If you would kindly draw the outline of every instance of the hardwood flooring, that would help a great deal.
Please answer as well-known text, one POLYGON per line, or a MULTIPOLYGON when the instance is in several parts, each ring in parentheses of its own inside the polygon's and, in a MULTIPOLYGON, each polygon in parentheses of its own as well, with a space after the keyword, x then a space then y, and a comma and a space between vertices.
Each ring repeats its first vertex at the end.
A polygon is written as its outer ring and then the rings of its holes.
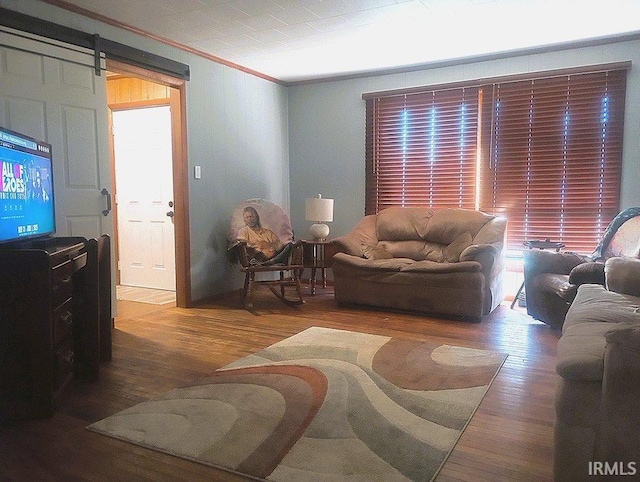
POLYGON ((70 481, 74 480, 117 481, 165 480, 169 481, 226 480, 239 481, 245 478, 193 462, 146 449, 88 431, 84 427, 93 422, 194 380, 238 359, 312 326, 330 327, 412 339, 435 340, 455 345, 500 351, 510 355, 436 480, 441 481, 551 481, 556 346, 559 333, 528 317, 522 309, 510 310, 507 302, 479 324, 367 309, 338 307, 329 291, 320 289, 318 294, 306 297, 307 303, 298 307, 287 307, 264 289, 255 294, 255 314, 242 309, 238 295, 191 309, 120 302, 113 337, 113 361, 102 365, 98 383, 71 386, 52 419, 21 422, 0 428, 0 480, 70 481))

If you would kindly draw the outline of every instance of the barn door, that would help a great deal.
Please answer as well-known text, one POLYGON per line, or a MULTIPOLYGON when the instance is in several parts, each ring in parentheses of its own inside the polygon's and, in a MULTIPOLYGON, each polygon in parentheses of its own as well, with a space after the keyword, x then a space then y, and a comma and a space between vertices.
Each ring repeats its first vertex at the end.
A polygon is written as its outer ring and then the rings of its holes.
POLYGON ((2 27, 0 31, 0 124, 10 129, 52 143, 57 235, 93 238, 103 234, 113 235, 113 216, 107 210, 111 187, 111 181, 105 75, 95 75, 93 52, 88 50, 54 41, 41 42, 38 37, 2 27))

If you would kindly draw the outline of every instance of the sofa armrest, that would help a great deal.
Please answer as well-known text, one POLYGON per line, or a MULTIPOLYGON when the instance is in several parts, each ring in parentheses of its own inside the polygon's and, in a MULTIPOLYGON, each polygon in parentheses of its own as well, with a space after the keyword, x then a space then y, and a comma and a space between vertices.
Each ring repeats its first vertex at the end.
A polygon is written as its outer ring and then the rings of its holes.
POLYGON ((485 278, 485 295, 484 304, 486 308, 486 313, 490 312, 501 303, 504 297, 504 292, 503 279, 505 268, 505 255, 504 244, 500 242, 488 244, 474 244, 468 247, 461 253, 459 261, 464 262, 474 261, 480 264, 482 272, 485 278))
POLYGON ((579 286, 583 284, 598 284, 604 286, 605 284, 605 273, 604 268, 605 264, 602 262, 597 262, 587 262, 576 265, 569 273, 569 283, 579 286))
POLYGON ((491 283, 493 278, 501 276, 501 272, 504 264, 503 259, 503 252, 501 248, 502 245, 490 244, 476 244, 468 247, 461 253, 459 261, 461 262, 468 261, 477 261, 482 267, 482 271, 487 279, 487 283, 491 283))
POLYGON ((329 243, 330 249, 333 255, 337 253, 342 252, 353 256, 362 257, 363 255, 362 245, 360 244, 354 239, 348 236, 343 236, 332 239, 329 243))
POLYGON ((499 248, 492 244, 474 244, 476 245, 471 245, 464 249, 460 255, 460 261, 473 261, 478 260, 484 255, 489 254, 494 256, 499 254, 499 248))
POLYGON ((637 428, 640 420, 638 413, 638 400, 640 400, 640 324, 611 331, 606 334, 607 343, 604 356, 604 371, 602 391, 602 407, 600 429, 600 440, 597 456, 601 461, 613 461, 627 463, 631 461, 636 462, 640 461, 640 432, 637 428))
POLYGON ((607 260, 605 264, 605 279, 606 287, 609 291, 636 296, 640 296, 640 259, 630 258, 614 257, 607 260))

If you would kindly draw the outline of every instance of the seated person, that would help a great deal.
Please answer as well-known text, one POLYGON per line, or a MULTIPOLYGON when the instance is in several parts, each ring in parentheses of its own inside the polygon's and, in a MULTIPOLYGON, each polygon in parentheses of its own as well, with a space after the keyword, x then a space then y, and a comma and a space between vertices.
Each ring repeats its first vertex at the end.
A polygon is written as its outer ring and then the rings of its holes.
POLYGON ((255 208, 251 206, 246 206, 243 211, 243 217, 245 225, 238 232, 237 237, 239 241, 246 241, 251 264, 272 264, 286 262, 291 247, 291 243, 283 244, 279 238, 271 229, 261 227, 259 216, 255 208))

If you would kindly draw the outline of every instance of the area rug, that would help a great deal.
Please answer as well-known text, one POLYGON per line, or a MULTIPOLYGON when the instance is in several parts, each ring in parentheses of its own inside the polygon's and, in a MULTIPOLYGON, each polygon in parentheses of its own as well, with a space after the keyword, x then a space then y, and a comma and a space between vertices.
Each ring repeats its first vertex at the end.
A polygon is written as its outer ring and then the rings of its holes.
POLYGON ((259 479, 279 481, 337 481, 347 479, 361 481, 428 481, 435 477, 476 410, 507 355, 482 350, 331 329, 313 327, 223 368, 195 384, 176 389, 157 399, 142 403, 88 426, 91 430, 150 448, 259 479))

